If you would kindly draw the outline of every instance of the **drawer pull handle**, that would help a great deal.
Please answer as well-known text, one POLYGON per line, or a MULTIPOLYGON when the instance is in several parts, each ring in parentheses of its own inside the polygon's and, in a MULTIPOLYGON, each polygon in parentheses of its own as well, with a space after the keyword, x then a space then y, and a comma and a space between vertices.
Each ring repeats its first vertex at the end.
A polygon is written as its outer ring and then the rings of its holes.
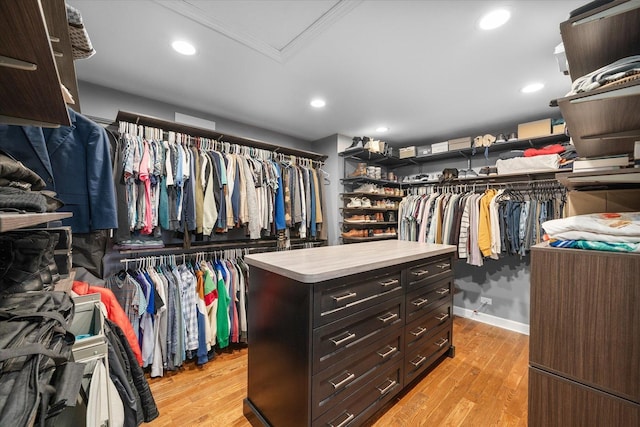
POLYGON ((435 345, 441 348, 448 342, 448 339, 446 338, 442 338, 441 340, 435 343, 435 345))
POLYGON ((379 283, 382 287, 386 287, 400 283, 398 279, 392 279, 384 282, 379 282, 379 283))
POLYGON ((383 395, 385 394, 393 388, 397 383, 395 380, 386 379, 389 381, 389 385, 388 385, 384 388, 377 387, 377 388, 382 396, 383 395))
POLYGON ((377 352, 378 355, 383 359, 389 356, 397 351, 397 347, 388 346, 385 348, 389 348, 389 350, 387 352, 383 353, 377 352))
POLYGON ((398 317, 398 314, 396 313, 387 313, 386 317, 378 317, 378 320, 383 321, 381 322, 386 323, 398 317))
POLYGON ((430 273, 429 272, 428 270, 420 270, 412 272, 413 275, 419 277, 423 276, 430 273))
POLYGON ((424 333, 427 329, 422 327, 418 327, 418 329, 411 331, 411 334, 417 337, 418 337, 424 333))
POLYGON ((428 302, 428 299, 420 298, 420 299, 413 301, 412 302, 413 305, 417 307, 420 307, 428 302))
POLYGON ((354 415, 349 413, 345 411, 343 415, 344 415, 348 416, 340 423, 335 425, 334 426, 333 421, 328 424, 329 427, 343 427, 347 425, 354 417, 354 415))
POLYGON ((436 316, 436 319, 440 321, 442 321, 448 318, 449 316, 449 314, 447 313, 443 313, 439 316, 436 316))
POLYGON ((449 289, 447 288, 442 288, 435 292, 440 295, 444 295, 449 293, 449 289))
POLYGON ((332 381, 330 381, 330 384, 335 388, 333 389, 337 389, 344 385, 346 383, 354 379, 356 374, 350 373, 347 371, 348 372, 344 372, 349 375, 341 381, 337 383, 335 383, 332 381))
POLYGON ((426 357, 420 356, 416 357, 418 358, 409 362, 416 367, 418 367, 423 363, 426 361, 426 357))
POLYGON ((446 269, 450 268, 451 264, 449 263, 441 263, 443 264, 439 264, 436 266, 442 269, 446 269))
POLYGON ((334 343, 337 347, 345 342, 346 342, 355 338, 356 336, 356 334, 345 332, 346 336, 345 337, 341 339, 331 338, 330 341, 334 343))
POLYGON ((353 292, 349 292, 339 296, 332 296, 332 297, 335 301, 336 302, 340 302, 343 300, 357 296, 357 293, 353 292))

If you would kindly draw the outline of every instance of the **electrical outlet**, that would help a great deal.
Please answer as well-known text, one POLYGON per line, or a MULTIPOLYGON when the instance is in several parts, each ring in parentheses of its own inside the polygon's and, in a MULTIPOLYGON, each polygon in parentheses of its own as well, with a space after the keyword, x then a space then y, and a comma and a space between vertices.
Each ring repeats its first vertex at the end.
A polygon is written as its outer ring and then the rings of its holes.
POLYGON ((480 301, 481 304, 492 305, 492 299, 487 297, 482 297, 481 296, 480 301))

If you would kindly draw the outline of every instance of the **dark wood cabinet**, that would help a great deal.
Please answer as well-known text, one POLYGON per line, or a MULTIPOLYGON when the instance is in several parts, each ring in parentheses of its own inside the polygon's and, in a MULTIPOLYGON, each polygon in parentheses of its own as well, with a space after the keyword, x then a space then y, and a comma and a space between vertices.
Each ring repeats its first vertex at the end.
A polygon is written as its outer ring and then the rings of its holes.
POLYGON ((640 311, 636 308, 640 300, 640 254, 632 254, 539 247, 532 248, 531 265, 530 377, 529 398, 529 426, 572 425, 638 425, 640 402, 640 311), (608 417, 600 418, 601 422, 591 422, 603 416, 600 411, 619 407, 624 409, 626 419, 635 419, 636 423, 611 423, 608 417), (583 419, 590 420, 587 424, 577 422, 583 419), (585 414, 569 413, 583 410, 585 414))
MULTIPOLYGON (((249 316, 248 392, 245 401, 245 413, 249 419, 259 419, 266 426, 347 426, 360 425, 383 407, 399 392, 445 355, 453 353, 452 320, 452 288, 453 284, 452 251, 444 254, 425 255, 422 259, 374 268, 370 271, 307 283, 252 265, 250 257, 249 316)), ((395 242, 372 242, 363 245, 391 243, 395 242)), ((351 245, 332 247, 337 248, 357 248, 351 245)))
MULTIPOLYGON (((604 87, 559 99, 558 103, 579 155, 583 157, 589 157, 620 154, 628 154, 633 157, 634 144, 640 137, 640 117, 637 113, 640 109, 640 80, 636 79, 628 82, 604 87)), ((576 16, 560 24, 560 28, 572 81, 597 70, 620 59, 640 54, 640 3, 634 0, 616 0, 576 16)))
POLYGON ((62 82, 74 97, 76 104, 75 109, 79 112, 77 84, 67 25, 65 2, 61 0, 24 0, 19 2, 13 1, 0 2, 0 89, 0 123, 23 125, 33 124, 45 127, 55 127, 70 124, 69 118, 61 87, 62 82))

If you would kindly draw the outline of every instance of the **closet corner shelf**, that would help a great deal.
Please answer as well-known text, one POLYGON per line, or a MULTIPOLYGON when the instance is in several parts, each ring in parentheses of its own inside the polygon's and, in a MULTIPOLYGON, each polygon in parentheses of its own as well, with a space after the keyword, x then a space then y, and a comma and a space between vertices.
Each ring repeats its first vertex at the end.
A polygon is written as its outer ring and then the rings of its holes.
POLYGON ((235 136, 193 126, 181 124, 150 116, 131 112, 119 111, 116 118, 116 122, 122 121, 147 126, 159 128, 168 131, 173 131, 188 134, 195 137, 203 137, 241 145, 277 152, 282 154, 308 158, 313 160, 322 161, 326 160, 328 156, 313 152, 284 147, 254 139, 235 136))
POLYGON ((401 186, 402 183, 398 182, 399 181, 380 180, 367 177, 349 177, 345 178, 342 178, 341 181, 343 185, 356 185, 360 184, 371 183, 384 186, 392 186, 396 187, 401 186))
POLYGON ((0 213, 0 232, 4 232, 22 228, 24 228, 49 222, 71 217, 73 213, 67 212, 53 212, 51 213, 26 213, 22 214, 18 213, 0 213))
POLYGON ((344 243, 349 243, 364 242, 382 240, 386 240, 397 239, 397 235, 390 235, 386 236, 361 237, 347 237, 341 236, 342 239, 344 243))
POLYGON ((404 196, 397 196, 380 193, 357 192, 346 192, 341 194, 342 198, 360 197, 365 197, 379 199, 394 199, 401 200, 404 196))
POLYGON ((380 153, 370 151, 363 148, 356 148, 358 149, 347 150, 337 154, 342 157, 365 161, 366 162, 376 164, 383 166, 396 167, 403 166, 411 163, 406 159, 402 159, 395 157, 390 157, 380 153))
POLYGON ((593 186, 621 186, 630 185, 637 186, 640 182, 640 168, 627 168, 608 171, 590 172, 569 172, 556 174, 556 179, 566 187, 570 189, 574 189, 582 187, 593 186))

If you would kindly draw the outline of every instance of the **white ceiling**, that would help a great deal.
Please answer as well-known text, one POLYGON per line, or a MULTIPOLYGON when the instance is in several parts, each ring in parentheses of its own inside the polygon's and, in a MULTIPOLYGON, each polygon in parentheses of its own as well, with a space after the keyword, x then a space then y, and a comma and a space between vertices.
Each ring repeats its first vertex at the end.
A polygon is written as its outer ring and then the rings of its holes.
POLYGON ((547 106, 550 100, 564 95, 570 87, 570 78, 561 74, 552 51, 560 41, 559 25, 571 11, 588 0, 546 1, 374 1, 370 0, 282 1, 271 0, 197 1, 109 1, 67 0, 80 10, 96 52, 92 58, 76 62, 78 79, 250 124, 311 141, 336 133, 377 137, 398 145, 492 132, 513 131, 518 122, 560 115, 558 111, 547 106), (509 8, 513 17, 504 27, 488 32, 476 28, 480 16, 497 7, 509 8), (185 39, 197 46, 197 55, 189 57, 177 54, 169 46, 174 39, 185 39), (546 88, 534 94, 521 94, 519 88, 532 81, 544 82, 546 88), (320 110, 308 106, 313 97, 326 98, 327 106, 320 110), (376 134, 375 129, 383 124, 391 129, 384 135, 376 134))

